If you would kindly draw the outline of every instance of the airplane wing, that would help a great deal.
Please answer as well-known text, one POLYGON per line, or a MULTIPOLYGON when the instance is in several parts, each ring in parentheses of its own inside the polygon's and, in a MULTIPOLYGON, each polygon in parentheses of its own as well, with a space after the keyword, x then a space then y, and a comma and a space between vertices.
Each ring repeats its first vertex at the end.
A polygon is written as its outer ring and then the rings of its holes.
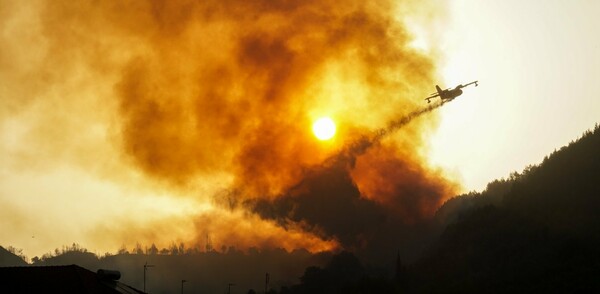
POLYGON ((432 94, 432 95, 424 99, 425 100, 429 101, 431 99, 437 97, 439 97, 439 94, 432 94))
POLYGON ((478 81, 474 81, 467 84, 463 85, 459 85, 462 87, 460 88, 466 87, 470 85, 475 84, 476 88, 478 85, 478 81))

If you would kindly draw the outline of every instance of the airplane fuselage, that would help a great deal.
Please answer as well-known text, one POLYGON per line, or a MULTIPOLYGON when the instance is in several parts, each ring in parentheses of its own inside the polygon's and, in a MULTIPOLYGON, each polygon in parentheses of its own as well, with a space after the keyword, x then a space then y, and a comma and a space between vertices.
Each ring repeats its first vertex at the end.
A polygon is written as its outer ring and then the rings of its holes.
POLYGON ((461 95, 464 92, 459 88, 457 86, 457 88, 450 90, 445 90, 440 93, 440 96, 442 100, 451 100, 461 95))
POLYGON ((472 84, 478 85, 478 81, 476 81, 463 85, 459 85, 453 89, 448 89, 442 90, 437 84, 436 87, 437 93, 433 93, 428 97, 424 99, 429 103, 431 99, 435 98, 436 97, 440 97, 441 101, 443 102, 450 101, 459 96, 463 93, 463 92, 462 88, 466 87, 472 84))

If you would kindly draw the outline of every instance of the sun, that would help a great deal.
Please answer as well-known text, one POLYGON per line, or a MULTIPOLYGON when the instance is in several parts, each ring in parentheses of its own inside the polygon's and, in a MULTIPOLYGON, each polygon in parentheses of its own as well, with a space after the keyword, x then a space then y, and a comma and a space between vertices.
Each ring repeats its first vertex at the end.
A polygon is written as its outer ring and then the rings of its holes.
POLYGON ((336 132, 336 126, 332 119, 328 117, 322 117, 315 121, 312 126, 313 132, 316 137, 320 140, 328 140, 332 138, 335 134, 336 132))

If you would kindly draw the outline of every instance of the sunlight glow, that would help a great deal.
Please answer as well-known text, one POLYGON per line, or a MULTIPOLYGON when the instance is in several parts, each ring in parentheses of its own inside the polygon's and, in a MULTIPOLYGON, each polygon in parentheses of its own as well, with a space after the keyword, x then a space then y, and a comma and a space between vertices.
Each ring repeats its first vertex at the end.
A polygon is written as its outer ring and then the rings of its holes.
POLYGON ((314 122, 312 127, 314 135, 320 140, 328 140, 332 138, 335 134, 336 132, 336 126, 332 119, 328 117, 322 117, 314 122))

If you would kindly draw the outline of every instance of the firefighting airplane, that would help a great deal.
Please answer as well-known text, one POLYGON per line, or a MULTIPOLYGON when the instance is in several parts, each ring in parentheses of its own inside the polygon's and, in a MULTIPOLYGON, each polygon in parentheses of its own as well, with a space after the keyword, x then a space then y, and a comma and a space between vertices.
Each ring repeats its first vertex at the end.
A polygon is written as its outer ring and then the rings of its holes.
POLYGON ((476 81, 463 85, 459 85, 453 89, 448 88, 448 89, 443 90, 437 85, 436 84, 437 93, 432 93, 430 97, 425 98, 429 104, 430 100, 436 97, 440 97, 442 103, 448 102, 461 95, 463 92, 461 89, 470 85, 475 84, 475 86, 478 86, 478 81, 476 81))

